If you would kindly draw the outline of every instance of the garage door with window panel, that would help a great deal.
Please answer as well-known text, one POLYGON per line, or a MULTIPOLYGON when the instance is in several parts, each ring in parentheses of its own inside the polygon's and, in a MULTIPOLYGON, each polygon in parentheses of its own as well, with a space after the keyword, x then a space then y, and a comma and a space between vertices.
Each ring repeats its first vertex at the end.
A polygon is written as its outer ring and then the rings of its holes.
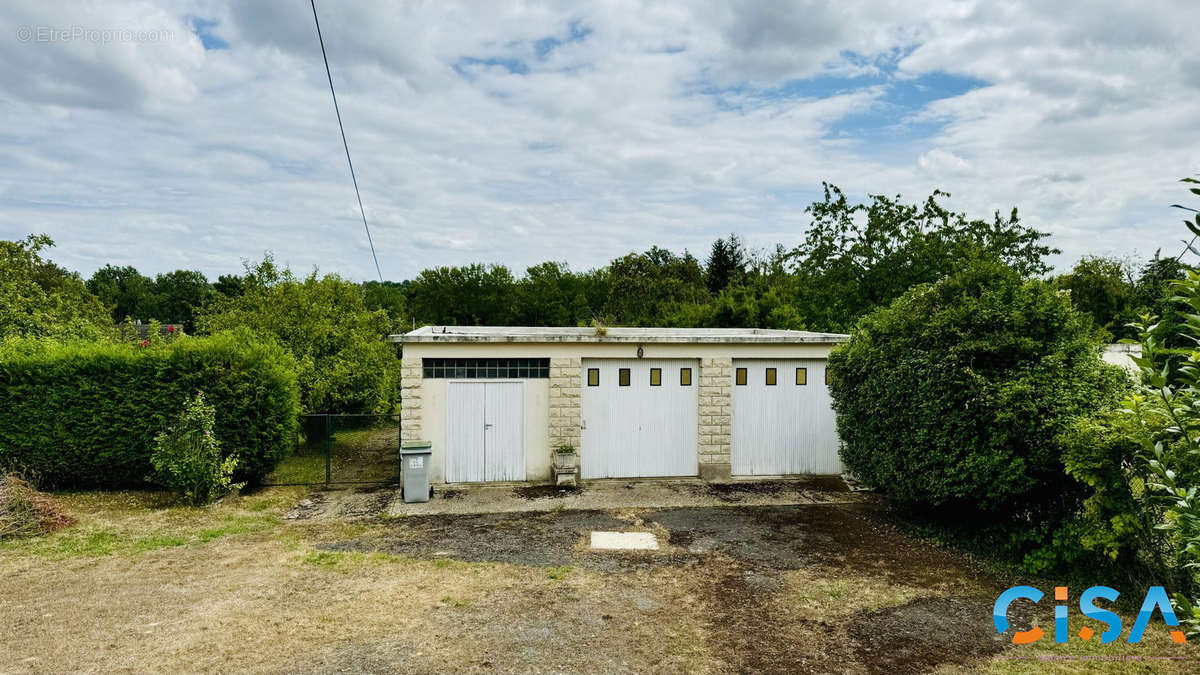
POLYGON ((583 478, 610 478, 692 476, 698 475, 697 435, 698 431, 698 361, 686 359, 582 359, 582 446, 580 454, 581 470, 583 478))
POLYGON ((450 381, 447 385, 446 482, 461 482, 526 481, 524 436, 524 384, 519 381, 474 382, 450 381))
POLYGON ((841 472, 834 411, 826 383, 825 360, 818 359, 759 360, 735 359, 732 389, 731 469, 734 475, 834 474, 841 472))

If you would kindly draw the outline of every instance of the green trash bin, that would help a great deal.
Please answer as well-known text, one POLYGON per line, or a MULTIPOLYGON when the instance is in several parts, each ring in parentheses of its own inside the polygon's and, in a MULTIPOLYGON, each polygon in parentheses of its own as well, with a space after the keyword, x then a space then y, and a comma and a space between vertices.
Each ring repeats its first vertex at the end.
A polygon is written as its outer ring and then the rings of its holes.
POLYGON ((400 454, 402 477, 402 498, 407 503, 428 502, 432 497, 433 491, 429 478, 430 461, 432 450, 430 441, 407 441, 401 444, 400 454))

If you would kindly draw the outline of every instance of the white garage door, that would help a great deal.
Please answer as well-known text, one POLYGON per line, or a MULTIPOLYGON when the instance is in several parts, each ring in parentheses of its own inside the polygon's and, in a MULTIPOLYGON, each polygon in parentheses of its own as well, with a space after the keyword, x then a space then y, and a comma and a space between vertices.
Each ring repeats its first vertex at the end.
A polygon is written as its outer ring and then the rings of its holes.
POLYGON ((446 482, 526 481, 523 435, 524 389, 522 382, 466 382, 448 381, 446 482))
POLYGON ((821 359, 796 360, 733 360, 734 374, 732 385, 732 474, 743 475, 834 474, 841 472, 834 412, 825 379, 825 361, 821 359))
POLYGON ((581 472, 584 478, 694 476, 698 473, 697 437, 698 387, 699 373, 698 362, 693 360, 615 359, 584 359, 582 378, 582 424, 581 472))

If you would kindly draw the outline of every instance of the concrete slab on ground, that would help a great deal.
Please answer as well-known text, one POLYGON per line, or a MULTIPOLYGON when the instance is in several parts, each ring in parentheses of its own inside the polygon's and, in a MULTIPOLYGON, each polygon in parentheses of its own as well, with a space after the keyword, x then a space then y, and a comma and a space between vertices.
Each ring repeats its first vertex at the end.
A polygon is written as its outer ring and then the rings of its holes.
POLYGON ((590 548, 596 550, 659 550, 658 540, 652 532, 629 532, 591 531, 590 536, 590 548))

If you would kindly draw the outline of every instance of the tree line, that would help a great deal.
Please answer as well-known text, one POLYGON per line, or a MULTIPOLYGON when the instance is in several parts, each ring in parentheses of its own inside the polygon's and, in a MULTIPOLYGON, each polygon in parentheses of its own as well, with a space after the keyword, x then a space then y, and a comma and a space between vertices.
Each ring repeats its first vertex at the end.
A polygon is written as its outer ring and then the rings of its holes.
MULTIPOLYGON (((838 187, 826 184, 822 199, 807 208, 812 222, 801 245, 750 251, 735 233, 715 240, 704 259, 654 246, 643 252, 632 252, 598 268, 576 272, 563 262, 548 261, 527 268, 521 276, 501 264, 432 267, 406 281, 366 282, 360 287, 366 309, 385 311, 395 330, 422 324, 572 326, 593 324, 651 326, 743 327, 847 331, 864 315, 895 300, 912 286, 941 279, 975 258, 996 259, 1026 276, 1045 276, 1050 270, 1045 258, 1060 251, 1047 244, 1048 234, 1022 224, 1016 210, 987 219, 971 219, 942 205, 947 193, 936 191, 921 203, 906 203, 898 196, 871 195, 865 202, 852 203, 838 187)), ((1134 336, 1128 325, 1147 311, 1177 323, 1164 284, 1182 277, 1188 266, 1178 260, 1157 255, 1146 261, 1087 255, 1070 270, 1052 279, 1110 340, 1134 336)), ((240 296, 257 282, 256 264, 247 263, 244 275, 222 275, 210 282, 200 271, 178 270, 150 278, 130 266, 105 265, 83 284, 108 309, 115 323, 128 319, 181 324, 191 333, 205 305, 240 296)))
POLYGON ((210 280, 198 270, 178 270, 150 277, 129 266, 105 265, 87 279, 48 260, 50 238, 40 235, 0 243, 0 336, 88 339, 120 338, 119 324, 132 321, 180 324, 189 335, 240 329, 267 336, 289 349, 299 364, 304 410, 311 412, 387 411, 397 402, 397 376, 387 364, 396 359, 379 337, 425 324, 478 325, 594 325, 751 327, 849 332, 863 316, 894 301, 914 286, 938 281, 978 259, 998 262, 1026 277, 1044 277, 1090 317, 1093 329, 1108 341, 1133 335, 1126 326, 1148 312, 1163 317, 1164 334, 1180 321, 1166 288, 1190 268, 1176 259, 1156 256, 1141 262, 1088 255, 1067 273, 1049 277, 1048 257, 1059 252, 1048 243, 1048 234, 1021 223, 1017 210, 977 220, 943 206, 947 194, 937 191, 918 204, 879 194, 852 202, 837 186, 825 185, 822 198, 806 209, 812 221, 799 246, 750 251, 735 233, 715 240, 704 258, 655 246, 614 259, 602 267, 578 272, 554 260, 534 265, 519 276, 501 264, 430 267, 411 280, 358 283, 316 270, 303 277, 277 265, 269 253, 259 262, 245 262, 243 273, 210 280))

